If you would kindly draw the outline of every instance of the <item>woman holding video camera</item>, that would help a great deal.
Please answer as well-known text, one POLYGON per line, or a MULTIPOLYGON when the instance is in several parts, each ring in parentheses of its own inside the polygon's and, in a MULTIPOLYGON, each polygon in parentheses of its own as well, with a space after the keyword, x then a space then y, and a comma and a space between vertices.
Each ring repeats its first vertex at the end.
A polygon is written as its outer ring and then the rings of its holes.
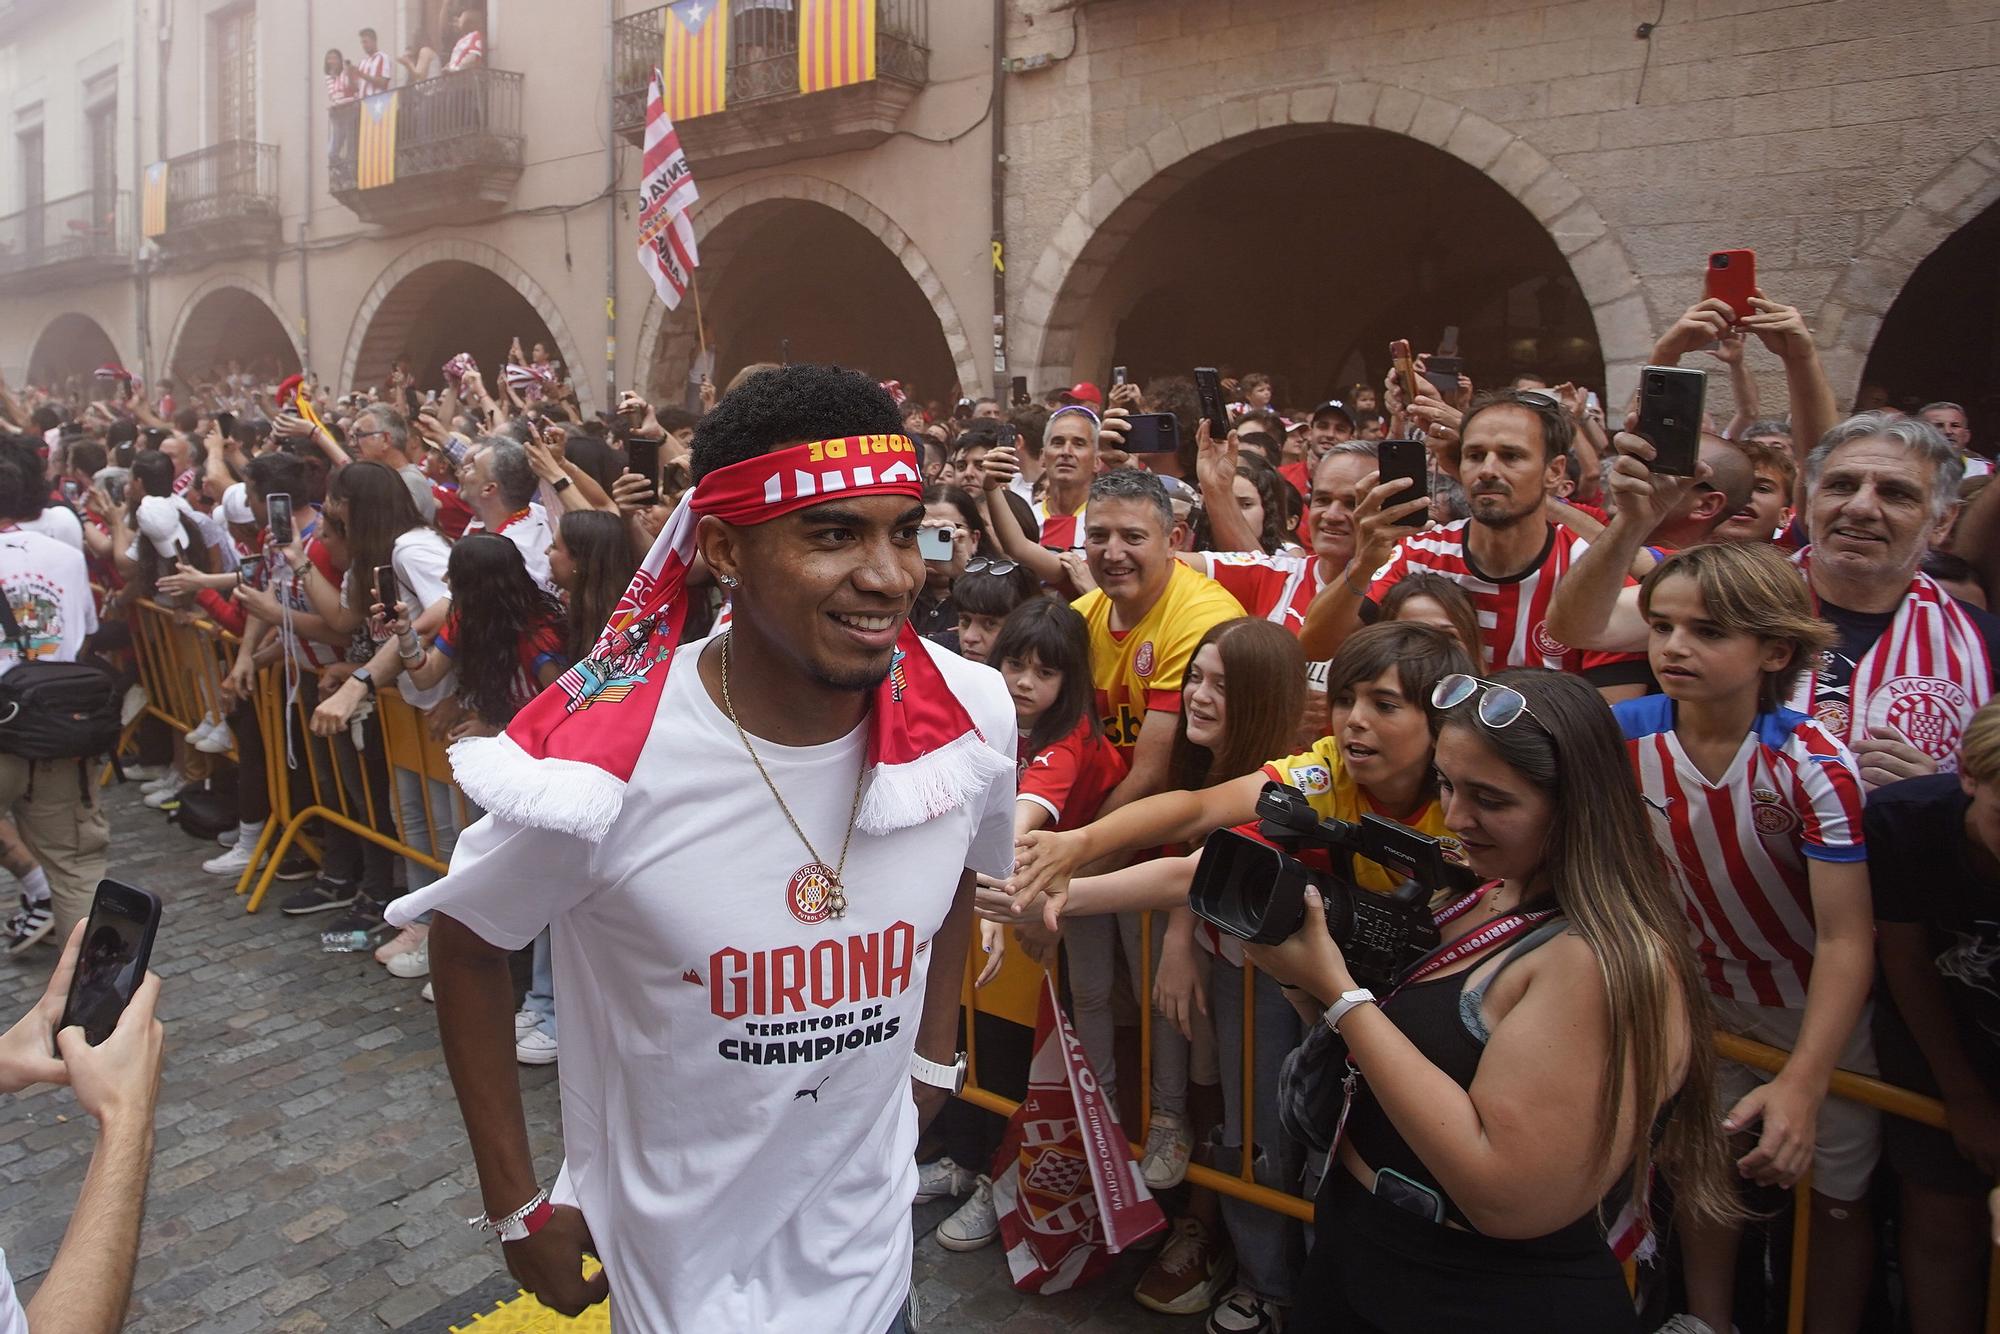
POLYGON ((1294 1004, 1344 1039, 1350 1095, 1337 1160, 1316 1200, 1316 1237, 1290 1327, 1295 1330, 1432 1331, 1463 1321, 1486 1331, 1637 1331, 1636 1317, 1600 1211, 1607 1197, 1629 1193, 1642 1211, 1652 1163, 1672 1169, 1677 1196, 1700 1215, 1731 1215, 1723 1141, 1712 1119, 1714 1066, 1706 999, 1675 900, 1656 856, 1619 730, 1598 695, 1580 679, 1538 671, 1507 671, 1493 681, 1458 674, 1439 681, 1431 702, 1445 712, 1434 758, 1447 823, 1487 885, 1439 913, 1442 943, 1380 999, 1358 988, 1310 890, 1306 924, 1282 945, 1245 948, 1252 962, 1300 990, 1294 1004))

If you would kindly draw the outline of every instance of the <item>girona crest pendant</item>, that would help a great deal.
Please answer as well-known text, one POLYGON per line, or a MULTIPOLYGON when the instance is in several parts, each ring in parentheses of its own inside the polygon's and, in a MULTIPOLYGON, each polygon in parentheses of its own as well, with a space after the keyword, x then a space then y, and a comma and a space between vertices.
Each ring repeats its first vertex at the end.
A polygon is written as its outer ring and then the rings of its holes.
POLYGON ((816 924, 831 918, 844 918, 847 906, 843 890, 832 869, 821 862, 815 861, 807 864, 794 873, 788 886, 787 903, 792 914, 800 923, 816 924))

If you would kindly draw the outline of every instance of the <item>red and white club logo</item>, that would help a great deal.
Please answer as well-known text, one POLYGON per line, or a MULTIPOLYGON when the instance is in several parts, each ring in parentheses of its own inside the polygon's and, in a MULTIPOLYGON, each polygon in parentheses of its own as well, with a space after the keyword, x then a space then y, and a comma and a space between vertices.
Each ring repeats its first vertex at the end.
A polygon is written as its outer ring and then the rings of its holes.
POLYGON ((800 867, 790 879, 787 894, 787 905, 793 916, 802 923, 810 925, 825 921, 832 915, 835 896, 835 886, 830 869, 817 861, 800 867))
POLYGON ((1829 700, 1815 706, 1814 715, 1815 721, 1836 738, 1846 738, 1849 724, 1849 706, 1845 701, 1829 700))
POLYGON ((1760 787, 1752 790, 1753 803, 1752 816, 1754 826, 1761 834, 1772 837, 1788 836, 1795 830, 1799 822, 1796 813, 1784 804, 1779 793, 1774 790, 1760 787))
POLYGON ((1134 673, 1141 678, 1150 678, 1155 665, 1155 644, 1149 640, 1140 645, 1134 657, 1134 673))
POLYGON ((1570 648, 1552 636, 1548 630, 1546 621, 1540 621, 1535 624, 1531 637, 1535 650, 1544 657, 1560 658, 1569 654, 1570 648))
POLYGON ((1889 680, 1869 698, 1866 716, 1870 725, 1888 727, 1903 736, 1911 745, 1940 762, 1953 760, 1961 744, 1964 714, 1971 700, 1967 691, 1957 682, 1939 678, 1907 676, 1889 680))

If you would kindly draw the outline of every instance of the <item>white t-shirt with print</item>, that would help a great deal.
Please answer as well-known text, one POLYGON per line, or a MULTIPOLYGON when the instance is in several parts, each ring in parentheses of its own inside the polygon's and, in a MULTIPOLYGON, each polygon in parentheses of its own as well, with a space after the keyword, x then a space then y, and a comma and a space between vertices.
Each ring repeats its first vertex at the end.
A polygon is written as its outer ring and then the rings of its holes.
MULTIPOLYGON (((28 657, 35 661, 74 662, 88 635, 98 627, 96 612, 83 553, 40 533, 15 528, 0 532, 0 584, 18 627, 28 635, 28 657)), ((14 642, 0 642, 0 673, 13 665, 21 656, 14 642)))
MULTIPOLYGON (((1000 877, 1012 867, 1014 713, 999 675, 925 644, 984 735, 1010 762, 982 801, 885 837, 855 834, 847 856, 847 915, 822 919, 796 904, 792 881, 811 859, 699 677, 700 642, 681 647, 616 823, 599 844, 485 818, 461 835, 448 876, 392 905, 394 922, 442 909, 496 946, 518 950, 549 926, 563 1021, 561 1088, 566 1161, 552 1193, 582 1209, 611 1280, 613 1329, 657 1333, 725 1330, 796 1334, 887 1329, 909 1292, 917 1126, 909 1070, 923 1003, 930 947, 965 867, 1000 877)), ((866 725, 834 743, 796 749, 756 740, 757 753, 814 847, 837 860, 865 750, 866 725)))
POLYGON ((73 511, 61 505, 49 504, 35 520, 20 520, 19 527, 51 538, 82 552, 85 548, 81 521, 73 511))

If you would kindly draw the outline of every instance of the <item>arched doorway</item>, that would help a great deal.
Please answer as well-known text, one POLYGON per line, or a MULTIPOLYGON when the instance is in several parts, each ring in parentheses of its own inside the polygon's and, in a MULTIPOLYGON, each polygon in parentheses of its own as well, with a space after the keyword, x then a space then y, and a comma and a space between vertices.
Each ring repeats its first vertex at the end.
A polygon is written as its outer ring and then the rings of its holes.
POLYGON ((443 364, 460 352, 470 353, 481 368, 489 391, 499 396, 499 370, 505 363, 512 338, 519 337, 524 353, 532 354, 535 343, 543 343, 555 360, 565 360, 552 332, 531 303, 502 277, 473 263, 446 259, 423 266, 400 280, 380 303, 366 329, 347 386, 379 387, 387 378, 397 358, 406 356, 417 387, 424 390, 444 388, 443 364))
POLYGON ((226 281, 197 291, 184 306, 169 345, 168 374, 182 384, 212 384, 231 372, 232 363, 261 383, 272 383, 300 370, 298 351, 292 337, 266 298, 244 285, 226 281))
POLYGON ((1890 405, 1910 412, 1928 402, 1947 399, 1965 405, 1983 442, 1990 442, 2000 418, 2000 203, 1990 205, 1938 245, 1914 270, 1883 317, 1860 378, 1860 395, 1885 394, 1890 405))
MULTIPOLYGON (((761 178, 699 202, 693 218, 700 244, 702 313, 711 337, 719 339, 715 379, 722 384, 746 363, 783 358, 849 365, 883 379, 900 379, 908 392, 925 400, 948 400, 955 384, 971 388, 981 383, 972 343, 943 284, 921 249, 892 219, 859 195, 820 178, 787 175, 761 178)), ((699 349, 692 298, 671 313, 649 294, 638 340, 639 378, 656 401, 680 402, 699 349)))
POLYGON ((1282 407, 1306 408, 1359 382, 1380 384, 1392 338, 1407 338, 1417 351, 1437 349, 1446 329, 1456 327, 1466 371, 1480 385, 1495 386, 1523 372, 1600 386, 1605 372, 1590 309, 1555 239, 1527 209, 1481 172, 1435 147, 1377 129, 1338 127, 1272 136, 1181 180, 1107 249, 1105 266, 1078 284, 1071 374, 1102 382, 1116 363, 1141 380, 1211 364, 1274 374, 1282 407))
POLYGON ((109 383, 95 380, 92 373, 100 366, 110 363, 122 363, 110 336, 93 318, 73 312, 59 315, 46 326, 34 344, 27 368, 27 384, 53 390, 62 396, 105 397, 113 390, 109 383))

